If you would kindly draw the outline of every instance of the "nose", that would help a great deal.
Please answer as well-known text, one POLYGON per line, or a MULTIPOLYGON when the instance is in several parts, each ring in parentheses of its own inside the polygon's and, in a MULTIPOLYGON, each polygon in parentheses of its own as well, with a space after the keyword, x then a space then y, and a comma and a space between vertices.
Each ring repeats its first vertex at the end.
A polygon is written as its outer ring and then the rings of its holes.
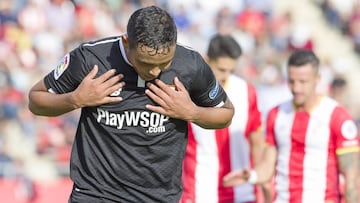
POLYGON ((300 93, 302 89, 301 84, 294 82, 296 83, 292 84, 292 91, 295 93, 300 93))

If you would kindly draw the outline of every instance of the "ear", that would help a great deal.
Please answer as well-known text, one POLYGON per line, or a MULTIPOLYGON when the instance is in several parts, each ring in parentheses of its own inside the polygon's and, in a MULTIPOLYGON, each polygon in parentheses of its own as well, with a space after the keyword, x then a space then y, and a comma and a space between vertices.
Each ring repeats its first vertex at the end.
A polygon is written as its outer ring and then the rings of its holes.
POLYGON ((318 78, 316 79, 318 84, 321 80, 321 76, 322 78, 321 73, 319 69, 319 72, 318 72, 316 77, 318 78))
POLYGON ((128 41, 128 37, 127 34, 123 34, 125 35, 122 35, 122 42, 125 49, 128 49, 129 47, 128 41))
POLYGON ((203 56, 203 57, 206 63, 209 63, 210 60, 208 56, 207 55, 203 56))

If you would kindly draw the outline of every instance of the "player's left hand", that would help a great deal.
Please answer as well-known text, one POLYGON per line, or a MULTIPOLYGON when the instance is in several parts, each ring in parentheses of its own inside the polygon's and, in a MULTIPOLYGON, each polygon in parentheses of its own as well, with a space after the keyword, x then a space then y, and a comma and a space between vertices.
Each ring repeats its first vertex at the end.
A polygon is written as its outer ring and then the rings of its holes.
POLYGON ((148 89, 144 92, 155 102, 160 105, 158 106, 150 105, 146 105, 146 108, 152 111, 174 118, 185 120, 187 121, 192 119, 191 113, 195 112, 196 106, 192 101, 187 90, 177 77, 174 77, 175 90, 170 87, 166 84, 160 80, 156 79, 154 83, 148 83, 147 85, 148 89))
POLYGON ((249 178, 250 174, 250 169, 242 169, 244 170, 239 170, 233 171, 227 174, 223 177, 223 186, 228 187, 239 185, 246 183, 249 178))

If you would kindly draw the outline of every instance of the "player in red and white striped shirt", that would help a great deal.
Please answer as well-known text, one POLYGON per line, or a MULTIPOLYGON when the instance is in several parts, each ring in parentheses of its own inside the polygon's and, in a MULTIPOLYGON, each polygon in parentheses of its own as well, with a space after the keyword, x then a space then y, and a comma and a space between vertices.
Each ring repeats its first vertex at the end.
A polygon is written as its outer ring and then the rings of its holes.
POLYGON ((241 53, 241 49, 239 45, 233 38, 228 35, 216 35, 211 39, 208 50, 208 62, 213 71, 216 78, 224 88, 236 109, 231 125, 227 128, 219 130, 208 130, 193 124, 189 124, 189 139, 184 160, 183 175, 183 185, 184 189, 181 202, 186 203, 244 203, 255 202, 256 199, 254 186, 250 184, 230 188, 222 186, 222 180, 223 176, 231 171, 249 167, 260 159, 262 151, 265 145, 265 140, 261 131, 261 116, 257 106, 257 100, 255 88, 244 80, 232 74, 236 66, 241 53))
POLYGON ((344 175, 345 183, 344 199, 346 203, 358 203, 358 177, 359 145, 357 128, 349 113, 334 100, 328 97, 317 94, 316 87, 319 80, 318 59, 312 51, 304 50, 297 50, 291 56, 288 63, 288 83, 293 95, 293 100, 281 104, 270 111, 267 117, 266 130, 269 145, 264 161, 253 170, 246 170, 234 172, 223 178, 226 185, 240 184, 247 180, 254 183, 260 183, 269 180, 274 170, 276 164, 275 189, 276 194, 273 202, 280 203, 339 203, 341 199, 339 188, 339 174, 344 175))

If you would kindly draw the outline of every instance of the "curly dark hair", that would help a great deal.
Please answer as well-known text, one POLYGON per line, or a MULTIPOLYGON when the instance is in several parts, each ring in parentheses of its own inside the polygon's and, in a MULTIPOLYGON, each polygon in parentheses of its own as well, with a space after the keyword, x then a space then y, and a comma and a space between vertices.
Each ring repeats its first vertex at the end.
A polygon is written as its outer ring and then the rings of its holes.
POLYGON ((149 47, 153 49, 149 54, 153 55, 160 54, 168 54, 172 45, 176 44, 177 36, 177 30, 176 25, 173 19, 168 12, 158 7, 154 6, 148 6, 140 9, 134 12, 129 19, 127 27, 127 31, 129 46, 131 49, 144 46, 149 47))

